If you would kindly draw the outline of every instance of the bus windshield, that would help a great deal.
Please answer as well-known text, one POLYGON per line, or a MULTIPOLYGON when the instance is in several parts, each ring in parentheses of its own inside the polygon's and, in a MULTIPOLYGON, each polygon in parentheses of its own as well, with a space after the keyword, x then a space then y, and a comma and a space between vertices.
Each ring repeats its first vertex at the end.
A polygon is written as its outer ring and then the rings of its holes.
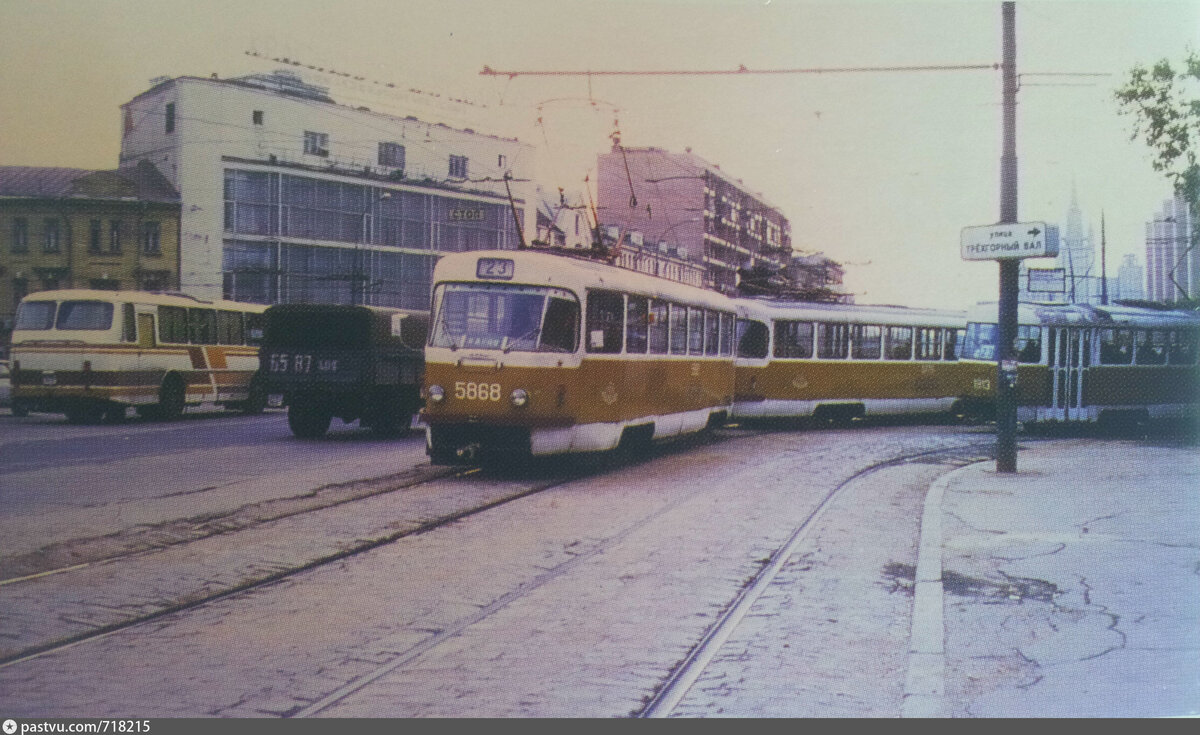
POLYGON ((57 304, 55 301, 27 301, 20 304, 18 310, 15 321, 14 330, 48 330, 52 328, 57 304))
POLYGON ((580 311, 578 299, 568 291, 553 288, 492 284, 453 284, 440 284, 435 295, 435 313, 430 345, 434 347, 528 351, 572 352, 576 349, 580 311))
POLYGON ((961 358, 971 360, 995 360, 998 331, 997 323, 980 323, 970 322, 967 327, 965 339, 962 346, 961 358))

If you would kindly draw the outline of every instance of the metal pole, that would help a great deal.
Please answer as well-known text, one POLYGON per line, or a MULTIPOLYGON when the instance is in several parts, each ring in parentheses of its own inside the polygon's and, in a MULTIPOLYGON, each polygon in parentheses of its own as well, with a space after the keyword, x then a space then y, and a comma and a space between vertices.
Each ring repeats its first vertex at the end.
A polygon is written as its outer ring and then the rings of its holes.
MULTIPOLYGON (((996 472, 1014 474, 1017 470, 1016 423, 1015 356, 1014 351, 1017 332, 1017 316, 1019 284, 1019 259, 1000 259, 999 264, 999 294, 996 413, 997 423, 996 472)), ((1018 222, 1017 203, 1016 109, 1017 78, 1016 69, 1015 2, 1007 1, 1002 4, 1003 99, 1003 144, 1001 164, 1001 193, 1000 224, 1014 223, 1018 222)))

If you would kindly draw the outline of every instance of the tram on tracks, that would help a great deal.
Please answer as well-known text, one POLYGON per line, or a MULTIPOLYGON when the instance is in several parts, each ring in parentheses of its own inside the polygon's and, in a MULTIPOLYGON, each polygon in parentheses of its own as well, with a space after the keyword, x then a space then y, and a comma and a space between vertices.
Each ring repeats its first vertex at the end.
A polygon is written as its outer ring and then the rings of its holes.
POLYGON ((733 405, 735 302, 722 294, 596 262, 546 253, 504 250, 445 255, 435 266, 430 334, 425 353, 425 406, 421 416, 427 427, 427 451, 434 464, 457 464, 498 457, 536 456, 642 448, 655 441, 695 433, 726 421, 733 405))
MULTIPOLYGON (((1143 422, 1159 419, 1200 419, 1200 312, 1126 305, 1103 306, 1023 303, 1018 306, 1016 416, 1019 422, 1143 422)), ((994 303, 981 303, 969 311, 961 362, 966 371, 967 391, 961 403, 965 412, 987 418, 994 414, 998 306, 994 303)))
POLYGON ((24 297, 18 307, 12 339, 13 413, 21 416, 29 411, 62 412, 72 424, 123 418, 127 407, 134 406, 139 414, 165 419, 176 419, 187 405, 209 402, 250 413, 261 413, 267 399, 257 372, 264 305, 201 299, 186 295, 150 292, 67 289, 37 292, 24 297))
POLYGON ((966 312, 887 306, 793 302, 757 298, 739 300, 738 349, 735 363, 736 385, 732 417, 737 420, 810 418, 841 423, 868 416, 908 414, 949 414, 965 391, 962 369, 957 364, 957 349, 966 328, 966 312))

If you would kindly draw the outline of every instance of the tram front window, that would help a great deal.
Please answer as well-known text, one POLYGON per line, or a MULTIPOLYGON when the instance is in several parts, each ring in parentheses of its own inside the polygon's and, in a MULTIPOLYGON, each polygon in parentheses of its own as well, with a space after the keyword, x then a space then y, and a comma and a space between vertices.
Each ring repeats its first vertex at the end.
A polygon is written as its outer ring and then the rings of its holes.
POLYGON ((996 360, 997 325, 992 323, 977 323, 973 322, 968 325, 962 349, 962 355, 963 359, 982 360, 996 360))
POLYGON ((560 289, 490 284, 443 284, 438 286, 434 300, 434 323, 429 346, 456 349, 489 349, 534 352, 539 351, 572 352, 576 349, 580 311, 578 300, 570 292, 560 289))

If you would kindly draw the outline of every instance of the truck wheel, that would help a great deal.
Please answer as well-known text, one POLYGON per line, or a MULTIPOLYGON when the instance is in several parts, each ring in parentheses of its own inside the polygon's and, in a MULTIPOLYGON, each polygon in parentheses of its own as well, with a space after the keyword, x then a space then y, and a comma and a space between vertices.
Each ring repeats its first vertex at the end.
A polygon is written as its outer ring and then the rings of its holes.
POLYGON ((263 413, 267 400, 266 392, 262 381, 257 374, 251 380, 249 386, 247 399, 242 403, 241 408, 242 412, 247 415, 255 415, 263 413))
POLYGON ((11 406, 11 414, 15 417, 24 417, 28 416, 29 410, 26 404, 22 401, 14 400, 11 406))
POLYGON ((92 424, 99 423, 104 414, 104 409, 101 405, 89 402, 78 404, 65 408, 64 412, 67 422, 71 424, 92 424))
POLYGON ((305 439, 322 437, 326 434, 333 414, 317 400, 297 398, 292 401, 288 409, 288 424, 294 436, 305 439))

